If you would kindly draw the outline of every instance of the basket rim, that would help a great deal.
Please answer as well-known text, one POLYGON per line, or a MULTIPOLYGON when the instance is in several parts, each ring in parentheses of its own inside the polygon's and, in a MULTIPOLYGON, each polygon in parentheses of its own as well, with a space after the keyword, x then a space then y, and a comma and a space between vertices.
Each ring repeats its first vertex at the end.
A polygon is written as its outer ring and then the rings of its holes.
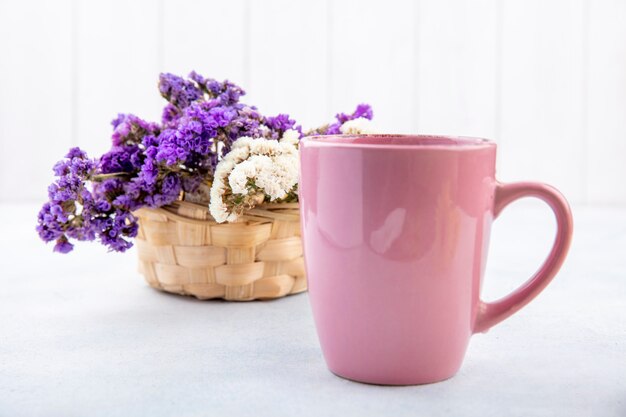
MULTIPOLYGON (((139 214, 144 211, 162 214, 172 220, 194 224, 199 224, 214 223, 220 225, 238 224, 236 223, 217 223, 213 216, 211 215, 207 206, 200 204, 182 200, 176 201, 168 205, 156 208, 145 207, 135 210, 135 213, 139 214), (207 219, 197 219, 181 215, 176 212, 180 206, 191 207, 205 211, 208 217, 207 219)), ((259 205, 252 209, 246 211, 246 213, 240 217, 243 221, 259 223, 270 222, 276 220, 295 221, 299 221, 300 217, 299 212, 299 203, 267 203, 259 205), (281 210, 278 212, 273 212, 276 210, 281 210)))

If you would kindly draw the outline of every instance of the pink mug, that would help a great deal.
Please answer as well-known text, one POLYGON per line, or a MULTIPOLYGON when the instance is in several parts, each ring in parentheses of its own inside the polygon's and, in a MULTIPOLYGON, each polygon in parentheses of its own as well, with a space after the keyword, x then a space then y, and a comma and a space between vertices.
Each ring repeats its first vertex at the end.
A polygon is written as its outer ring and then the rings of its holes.
POLYGON ((544 289, 562 265, 571 242, 572 218, 568 203, 558 191, 547 185, 529 182, 501 184, 495 178, 496 143, 481 139, 457 137, 389 135, 357 135, 353 136, 321 136, 305 138, 300 145, 301 170, 300 189, 301 224, 310 301, 322 350, 329 369, 337 375, 360 382, 390 385, 424 384, 444 380, 454 375, 460 367, 471 335, 488 329, 518 311, 544 289), (513 293, 495 302, 484 302, 479 298, 492 222, 510 202, 526 196, 538 197, 549 205, 556 216, 557 235, 550 254, 537 273, 513 293))

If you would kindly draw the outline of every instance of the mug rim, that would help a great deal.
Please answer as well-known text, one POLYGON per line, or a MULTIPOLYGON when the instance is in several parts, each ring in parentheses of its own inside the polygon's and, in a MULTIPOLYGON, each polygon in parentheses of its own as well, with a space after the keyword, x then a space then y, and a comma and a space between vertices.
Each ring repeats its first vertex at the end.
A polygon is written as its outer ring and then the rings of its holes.
POLYGON ((496 143, 488 139, 477 137, 431 134, 335 134, 331 135, 313 135, 302 138, 301 143, 307 146, 334 147, 356 148, 363 149, 371 148, 376 149, 418 149, 461 150, 482 149, 496 147, 496 143))

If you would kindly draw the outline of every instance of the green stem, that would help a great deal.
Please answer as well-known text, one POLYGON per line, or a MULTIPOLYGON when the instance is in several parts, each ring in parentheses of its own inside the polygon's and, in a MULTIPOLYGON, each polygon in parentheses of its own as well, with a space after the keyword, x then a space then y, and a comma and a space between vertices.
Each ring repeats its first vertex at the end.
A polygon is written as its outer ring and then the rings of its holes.
POLYGON ((112 178, 122 178, 127 177, 131 174, 127 173, 121 172, 119 173, 95 174, 91 176, 91 180, 98 182, 106 180, 112 178))

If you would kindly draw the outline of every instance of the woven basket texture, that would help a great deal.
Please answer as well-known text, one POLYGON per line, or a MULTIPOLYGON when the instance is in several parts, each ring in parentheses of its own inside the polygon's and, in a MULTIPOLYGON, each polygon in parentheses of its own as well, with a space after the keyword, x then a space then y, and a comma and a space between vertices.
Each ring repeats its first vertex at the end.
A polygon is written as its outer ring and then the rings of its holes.
POLYGON ((271 299, 305 291, 307 287, 299 223, 298 203, 272 204, 260 206, 248 211, 238 223, 216 224, 205 206, 181 201, 166 207, 157 209, 142 208, 135 213, 139 220, 139 232, 136 240, 139 258, 139 270, 151 287, 168 292, 194 296, 200 299, 220 299, 242 301, 261 299, 271 299))

